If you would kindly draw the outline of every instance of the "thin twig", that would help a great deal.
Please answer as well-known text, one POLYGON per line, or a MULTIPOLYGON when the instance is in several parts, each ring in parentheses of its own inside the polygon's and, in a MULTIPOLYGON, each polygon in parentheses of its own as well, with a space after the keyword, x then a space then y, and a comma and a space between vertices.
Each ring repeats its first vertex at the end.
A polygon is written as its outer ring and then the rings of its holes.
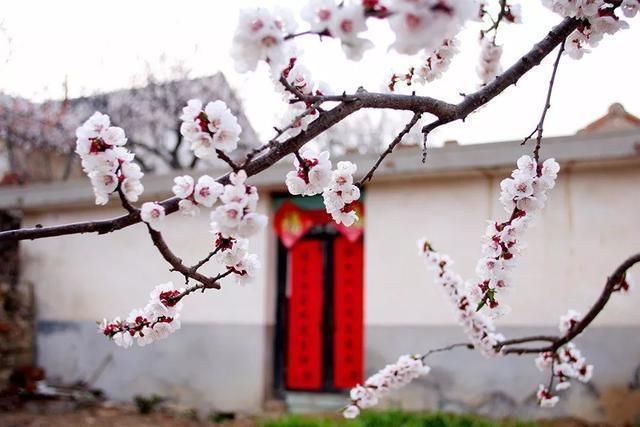
POLYGON ((203 259, 191 267, 190 268, 191 271, 195 272, 201 267, 205 264, 210 261, 210 260, 214 255, 218 253, 221 248, 222 247, 217 247, 216 249, 212 251, 203 259))
POLYGON ((420 119, 422 117, 422 113, 415 113, 411 119, 404 128, 394 139, 388 146, 385 151, 381 154, 374 164, 367 173, 357 184, 361 188, 367 181, 371 181, 375 172, 382 162, 388 155, 392 153, 394 149, 402 140, 406 134, 408 134, 420 119))
MULTIPOLYGON (((201 283, 199 283, 187 288, 179 294, 169 299, 171 303, 176 303, 186 296, 200 289, 203 293, 207 289, 215 288, 219 290, 220 286, 216 287, 201 283)), ((223 273, 221 273, 210 279, 215 283, 219 282, 223 278, 228 276, 235 271, 232 269, 228 269, 223 273)))
POLYGON ((433 130, 440 126, 444 122, 439 119, 427 125, 422 128, 423 138, 423 143, 422 164, 426 163, 427 153, 427 148, 428 136, 431 132, 433 130))
POLYGON ((254 157, 267 149, 273 148, 275 146, 280 143, 277 139, 280 137, 288 130, 295 126, 297 122, 312 113, 317 109, 321 115, 319 106, 323 103, 320 101, 315 102, 308 108, 301 113, 294 117, 294 118, 288 125, 283 128, 275 128, 276 134, 270 141, 263 145, 254 149, 247 154, 245 161, 242 168, 250 162, 254 157))
POLYGON ((474 349, 474 345, 470 343, 456 343, 447 346, 435 349, 430 350, 425 353, 420 357, 422 361, 426 360, 426 358, 435 353, 443 352, 452 350, 452 349, 464 347, 465 348, 472 350, 474 349))
POLYGON ((539 121, 536 127, 523 141, 520 145, 524 145, 537 131, 536 144, 533 153, 537 163, 539 160, 539 153, 541 146, 544 124, 547 113, 551 106, 550 101, 560 60, 565 48, 565 40, 563 40, 560 46, 555 62, 554 62, 552 74, 550 79, 544 107, 539 121))
POLYGON ((229 165, 234 172, 236 172, 241 169, 230 157, 221 150, 220 149, 216 149, 216 153, 218 157, 219 158, 229 165))

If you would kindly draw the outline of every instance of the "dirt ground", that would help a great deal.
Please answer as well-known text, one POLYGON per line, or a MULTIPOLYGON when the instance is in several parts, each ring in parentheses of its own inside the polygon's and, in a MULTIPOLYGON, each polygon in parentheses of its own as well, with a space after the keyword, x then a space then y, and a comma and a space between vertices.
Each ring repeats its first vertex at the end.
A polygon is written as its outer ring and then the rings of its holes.
POLYGON ((227 421, 219 423, 195 420, 190 414, 176 414, 166 411, 154 412, 147 415, 140 415, 132 408, 128 409, 110 408, 87 408, 73 411, 54 413, 35 413, 31 410, 22 410, 10 412, 0 412, 0 427, 61 427, 80 426, 103 427, 209 427, 217 426, 232 427, 255 427, 256 423, 250 419, 227 421))

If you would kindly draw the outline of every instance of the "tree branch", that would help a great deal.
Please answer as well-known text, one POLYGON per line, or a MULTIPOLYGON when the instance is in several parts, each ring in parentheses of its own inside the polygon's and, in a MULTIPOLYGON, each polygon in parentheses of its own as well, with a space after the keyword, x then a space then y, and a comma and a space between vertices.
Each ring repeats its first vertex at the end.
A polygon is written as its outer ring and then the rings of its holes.
MULTIPOLYGON (((459 119, 465 120, 466 116, 498 95, 505 89, 515 83, 527 72, 537 65, 577 27, 580 21, 572 18, 566 18, 549 32, 547 36, 511 67, 493 81, 474 93, 469 95, 460 103, 456 105, 428 97, 409 95, 370 93, 362 90, 351 96, 344 95, 345 99, 332 109, 323 113, 308 126, 307 130, 278 144, 271 146, 267 152, 243 166, 248 176, 256 175, 269 167, 287 155, 299 150, 305 144, 356 111, 365 108, 407 110, 416 113, 429 113, 438 117, 438 126, 459 119)), ((139 212, 134 212, 108 220, 94 221, 49 227, 41 227, 0 232, 0 242, 44 238, 70 234, 93 233, 103 234, 121 229, 140 222, 139 212)), ((167 215, 177 211, 179 199, 174 197, 161 202, 167 215)), ((335 97, 305 96, 304 99, 311 102, 334 100, 335 97)), ((228 183, 229 174, 225 174, 217 180, 223 184, 228 183)), ((423 132, 434 129, 432 124, 424 127, 423 132)))
MULTIPOLYGON (((599 297, 584 317, 572 328, 564 336, 556 336, 538 335, 505 340, 500 342, 495 348, 498 350, 503 348, 503 354, 513 354, 517 355, 549 352, 554 354, 563 346, 570 342, 584 331, 604 308, 609 300, 612 294, 620 290, 619 286, 622 282, 627 271, 636 264, 640 262, 640 252, 630 257, 617 267, 613 273, 607 280, 604 288, 599 297), (530 343, 543 341, 551 343, 544 347, 514 347, 504 348, 512 345, 530 343)), ((430 355, 434 353, 448 351, 456 348, 463 347, 470 349, 474 348, 473 344, 469 343, 458 343, 428 351, 422 357, 422 361, 430 355)))
POLYGON ((545 347, 534 348, 520 347, 515 347, 507 348, 502 351, 506 354, 521 354, 550 352, 555 353, 558 349, 571 341, 585 330, 605 307, 613 292, 619 291, 619 286, 622 282, 627 271, 634 265, 640 262, 640 252, 630 257, 617 267, 613 273, 607 280, 603 290, 599 297, 594 304, 582 319, 564 335, 559 337, 548 337, 544 336, 528 337, 512 340, 508 340, 500 343, 500 347, 512 344, 516 344, 537 341, 551 341, 551 344, 545 347))

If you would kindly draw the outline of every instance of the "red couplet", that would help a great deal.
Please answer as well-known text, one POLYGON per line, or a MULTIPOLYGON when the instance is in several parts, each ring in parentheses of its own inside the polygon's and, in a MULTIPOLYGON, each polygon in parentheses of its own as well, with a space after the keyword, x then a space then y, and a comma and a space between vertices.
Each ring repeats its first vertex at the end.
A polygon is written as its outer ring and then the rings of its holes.
POLYGON ((322 317, 323 295, 323 252, 322 241, 306 240, 301 240, 289 250, 290 284, 288 333, 286 377, 287 388, 302 390, 320 390, 323 384, 322 371, 322 317))
POLYGON ((334 337, 334 387, 339 388, 349 388, 363 381, 363 249, 362 238, 352 243, 342 235, 335 240, 334 249, 334 320, 335 324, 334 337))

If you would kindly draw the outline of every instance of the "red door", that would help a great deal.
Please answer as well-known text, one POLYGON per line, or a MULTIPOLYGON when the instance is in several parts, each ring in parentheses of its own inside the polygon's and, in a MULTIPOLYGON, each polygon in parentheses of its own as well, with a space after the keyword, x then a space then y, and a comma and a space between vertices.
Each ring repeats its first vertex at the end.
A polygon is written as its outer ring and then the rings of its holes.
POLYGON ((362 239, 352 242, 340 235, 331 240, 325 239, 302 239, 288 250, 289 278, 285 384, 288 389, 313 391, 346 389, 363 382, 363 252, 362 239), (324 275, 325 264, 334 268, 329 278, 324 275))

